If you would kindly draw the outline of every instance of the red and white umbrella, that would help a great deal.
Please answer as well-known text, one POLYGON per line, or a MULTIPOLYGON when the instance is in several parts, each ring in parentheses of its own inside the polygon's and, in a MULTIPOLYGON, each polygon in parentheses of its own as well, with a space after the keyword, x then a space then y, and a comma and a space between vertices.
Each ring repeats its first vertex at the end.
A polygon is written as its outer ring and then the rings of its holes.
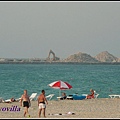
POLYGON ((51 84, 48 85, 51 87, 57 89, 63 90, 67 89, 71 89, 73 87, 71 85, 66 82, 64 82, 60 80, 61 81, 56 81, 51 83, 51 84))
POLYGON ((61 80, 57 81, 56 81, 49 84, 48 86, 52 87, 50 88, 58 89, 62 90, 71 89, 72 87, 69 83, 61 81, 61 80))

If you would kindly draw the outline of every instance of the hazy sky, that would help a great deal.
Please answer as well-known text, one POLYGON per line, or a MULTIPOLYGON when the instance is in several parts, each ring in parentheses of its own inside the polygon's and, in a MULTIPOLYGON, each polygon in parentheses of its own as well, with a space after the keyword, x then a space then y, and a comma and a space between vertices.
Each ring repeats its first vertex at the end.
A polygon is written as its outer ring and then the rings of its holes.
POLYGON ((71 55, 80 52, 86 53, 92 55, 90 56, 95 56, 103 51, 107 51, 120 59, 120 2, 0 2, 0 58, 46 58, 48 55, 50 49, 54 51, 57 57, 66 58, 71 55))

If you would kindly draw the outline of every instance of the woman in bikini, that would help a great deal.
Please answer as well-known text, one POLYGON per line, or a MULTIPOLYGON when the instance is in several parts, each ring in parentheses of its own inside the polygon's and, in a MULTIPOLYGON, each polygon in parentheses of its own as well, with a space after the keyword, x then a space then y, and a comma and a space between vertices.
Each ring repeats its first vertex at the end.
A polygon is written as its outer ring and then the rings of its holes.
POLYGON ((88 94, 86 97, 86 99, 89 99, 94 98, 94 90, 92 89, 90 89, 91 94, 88 94))

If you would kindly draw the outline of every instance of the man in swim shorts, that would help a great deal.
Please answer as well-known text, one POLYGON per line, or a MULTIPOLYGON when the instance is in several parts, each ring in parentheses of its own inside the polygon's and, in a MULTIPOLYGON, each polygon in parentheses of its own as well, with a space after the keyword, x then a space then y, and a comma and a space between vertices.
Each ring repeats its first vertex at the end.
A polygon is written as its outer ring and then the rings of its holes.
POLYGON ((27 90, 24 90, 24 93, 21 97, 20 105, 22 106, 22 100, 23 102, 23 107, 25 107, 24 114, 24 118, 27 113, 29 118, 30 116, 28 112, 28 109, 30 104, 30 100, 28 94, 27 95, 27 90))
POLYGON ((46 117, 45 114, 46 105, 45 102, 48 104, 47 100, 45 96, 45 91, 44 90, 40 91, 42 92, 38 97, 38 104, 39 108, 38 117, 40 117, 41 113, 42 109, 43 111, 43 116, 46 117))

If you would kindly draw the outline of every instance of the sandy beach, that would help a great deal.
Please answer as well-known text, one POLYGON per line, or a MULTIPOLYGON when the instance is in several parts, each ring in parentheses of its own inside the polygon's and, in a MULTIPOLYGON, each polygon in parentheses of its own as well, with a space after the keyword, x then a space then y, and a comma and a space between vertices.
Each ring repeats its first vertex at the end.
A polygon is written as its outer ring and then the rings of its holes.
MULTIPOLYGON (((93 99, 75 100, 54 100, 48 101, 48 104, 46 108, 46 118, 120 118, 120 99, 118 98, 110 99, 112 98, 96 98, 98 99, 93 99), (70 114, 73 113, 75 114, 70 114)), ((23 115, 24 108, 20 106, 20 103, 18 102, 14 102, 12 103, 0 103, 0 118, 24 118, 23 115), (14 107, 14 109, 13 111, 9 111, 11 110, 6 108, 11 108, 14 107), (15 108, 16 106, 16 110, 15 108)), ((37 101, 31 101, 31 107, 29 108, 30 118, 38 118, 38 110, 37 101)), ((42 114, 41 117, 42 118, 44 118, 42 114)))

